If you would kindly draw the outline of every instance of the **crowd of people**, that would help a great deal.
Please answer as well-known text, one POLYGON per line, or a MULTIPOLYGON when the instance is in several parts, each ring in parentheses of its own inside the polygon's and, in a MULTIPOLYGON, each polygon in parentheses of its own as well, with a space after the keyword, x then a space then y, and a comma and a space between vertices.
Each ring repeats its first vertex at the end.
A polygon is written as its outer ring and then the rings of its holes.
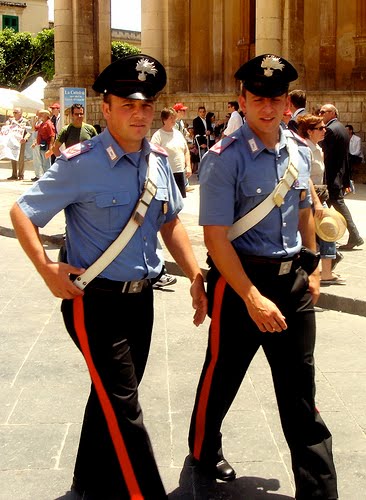
POLYGON ((181 102, 161 110, 162 127, 149 140, 145 139, 154 119, 155 97, 166 85, 166 71, 159 61, 145 54, 124 57, 109 65, 95 80, 93 89, 103 95, 102 108, 107 127, 98 136, 91 127, 82 127, 82 106, 73 107, 73 123, 56 134, 48 111, 42 109, 36 145, 46 144, 41 163, 55 151, 55 161, 10 210, 18 240, 53 294, 62 299, 62 313, 67 331, 84 357, 93 381, 84 417, 71 490, 77 499, 144 499, 158 500, 167 498, 144 423, 137 391, 147 363, 153 324, 153 286, 165 271, 157 233, 190 281, 195 325, 200 325, 208 314, 211 320, 206 355, 197 388, 188 435, 189 458, 200 474, 224 481, 234 481, 237 473, 224 456, 221 427, 256 352, 262 348, 270 366, 284 435, 290 450, 297 500, 338 499, 336 472, 332 452, 332 436, 316 407, 314 360, 316 325, 314 308, 319 296, 320 284, 341 284, 345 281, 333 271, 338 257, 335 237, 328 238, 330 230, 315 231, 331 206, 341 215, 327 222, 338 237, 343 220, 349 231, 348 243, 338 249, 347 251, 364 244, 344 201, 344 190, 350 182, 349 154, 357 155, 357 140, 349 153, 349 133, 338 119, 338 110, 331 104, 325 104, 315 113, 307 113, 305 91, 288 92, 290 83, 299 77, 294 66, 279 55, 265 54, 243 63, 234 76, 242 83, 238 101, 229 101, 227 121, 220 122, 201 105, 191 127, 185 123, 186 106, 181 102), (179 218, 191 172, 200 163, 200 223, 208 253, 207 291, 187 234, 179 218), (61 261, 52 261, 42 245, 38 231, 61 210, 66 211, 66 251, 61 261), (69 147, 66 154, 57 156, 59 146, 81 138, 73 129, 93 135, 83 146, 69 147), (322 258, 321 275, 318 265, 317 244, 322 258))

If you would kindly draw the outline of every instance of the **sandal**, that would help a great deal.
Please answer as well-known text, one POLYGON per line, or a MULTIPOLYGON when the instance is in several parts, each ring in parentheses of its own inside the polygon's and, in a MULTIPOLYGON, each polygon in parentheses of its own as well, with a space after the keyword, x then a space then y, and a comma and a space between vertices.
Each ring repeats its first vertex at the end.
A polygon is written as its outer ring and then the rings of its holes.
POLYGON ((321 279, 320 281, 320 285, 333 285, 331 284, 340 285, 346 285, 346 280, 342 278, 339 276, 335 276, 334 278, 326 279, 321 279))

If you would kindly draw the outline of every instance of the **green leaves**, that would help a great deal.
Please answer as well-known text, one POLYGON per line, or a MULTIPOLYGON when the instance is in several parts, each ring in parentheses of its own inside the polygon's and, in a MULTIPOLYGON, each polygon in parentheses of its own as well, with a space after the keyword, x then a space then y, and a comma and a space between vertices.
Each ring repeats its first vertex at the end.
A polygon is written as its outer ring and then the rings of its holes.
POLYGON ((112 62, 128 55, 135 55, 140 53, 141 51, 140 49, 130 44, 123 42, 117 41, 113 41, 112 44, 112 62))
POLYGON ((34 38, 30 32, 22 32, 16 33, 11 29, 7 28, 0 32, 0 86, 12 88, 20 91, 27 87, 37 76, 41 76, 47 81, 52 80, 54 73, 54 31, 50 29, 41 30, 34 38))

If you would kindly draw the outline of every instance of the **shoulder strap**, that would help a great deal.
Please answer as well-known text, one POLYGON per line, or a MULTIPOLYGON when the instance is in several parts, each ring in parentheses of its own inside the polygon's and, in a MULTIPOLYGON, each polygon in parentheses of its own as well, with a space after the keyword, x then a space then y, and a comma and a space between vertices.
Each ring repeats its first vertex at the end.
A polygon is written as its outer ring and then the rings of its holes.
POLYGON ((118 237, 92 265, 81 275, 76 278, 73 283, 82 290, 97 276, 120 254, 127 245, 139 227, 143 224, 146 213, 153 198, 155 197, 157 189, 156 182, 157 182, 158 168, 157 158, 154 153, 150 153, 148 163, 148 170, 143 191, 128 222, 118 237))
POLYGON ((228 237, 230 241, 232 241, 253 227, 263 219, 276 206, 281 206, 287 193, 299 175, 297 167, 298 163, 298 147, 294 139, 288 138, 287 141, 287 147, 289 155, 289 159, 288 166, 283 176, 271 194, 252 210, 234 223, 228 230, 228 237))

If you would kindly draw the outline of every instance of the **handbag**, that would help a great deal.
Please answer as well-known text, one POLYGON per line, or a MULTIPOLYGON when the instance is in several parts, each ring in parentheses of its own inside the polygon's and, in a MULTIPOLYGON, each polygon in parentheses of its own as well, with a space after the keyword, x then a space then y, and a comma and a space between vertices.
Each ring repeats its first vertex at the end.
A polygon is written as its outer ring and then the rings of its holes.
POLYGON ((326 184, 314 184, 314 188, 319 199, 321 203, 323 203, 329 199, 329 194, 328 189, 326 184))

